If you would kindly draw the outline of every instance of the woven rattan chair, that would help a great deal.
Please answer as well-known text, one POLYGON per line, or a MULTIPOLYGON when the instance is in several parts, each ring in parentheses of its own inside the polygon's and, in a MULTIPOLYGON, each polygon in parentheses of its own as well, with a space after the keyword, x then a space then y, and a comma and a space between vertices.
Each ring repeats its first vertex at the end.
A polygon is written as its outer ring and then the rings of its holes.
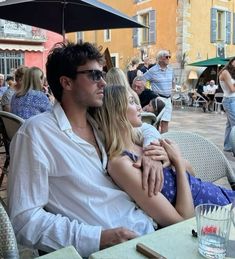
POLYGON ((235 173, 228 160, 215 144, 201 136, 195 133, 178 131, 173 131, 162 134, 162 138, 167 138, 176 142, 179 146, 183 156, 186 159, 190 162, 194 169, 197 177, 198 177, 205 181, 209 181, 213 182, 225 176, 227 176, 228 181, 233 189, 235 189, 235 173))
POLYGON ((11 223, 7 214, 4 208, 0 202, 0 258, 9 259, 18 259, 19 257, 18 249, 16 240, 15 236, 11 223))
POLYGON ((24 120, 18 116, 11 113, 10 112, 0 111, 0 131, 4 145, 6 154, 6 157, 3 168, 2 167, 2 172, 0 176, 0 186, 1 190, 3 190, 2 185, 4 178, 4 176, 6 176, 8 171, 8 167, 10 159, 9 152, 9 148, 10 142, 16 132, 22 124, 23 124, 24 120))
POLYGON ((235 126, 233 126, 230 133, 230 141, 232 146, 232 150, 235 157, 235 126))

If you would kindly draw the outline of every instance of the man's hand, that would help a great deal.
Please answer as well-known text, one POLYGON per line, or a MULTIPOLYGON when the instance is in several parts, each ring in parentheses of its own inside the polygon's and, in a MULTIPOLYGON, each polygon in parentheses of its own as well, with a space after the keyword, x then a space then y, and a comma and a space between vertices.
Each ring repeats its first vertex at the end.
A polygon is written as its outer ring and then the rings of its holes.
POLYGON ((134 232, 128 229, 121 227, 112 229, 104 230, 101 233, 100 245, 100 249, 102 249, 118 244, 129 240, 137 237, 137 234, 134 232))
POLYGON ((154 141, 149 144, 151 145, 146 146, 144 149, 144 155, 149 156, 151 156, 152 159, 157 161, 161 161, 164 168, 170 165, 171 164, 168 156, 167 153, 164 148, 160 145, 159 141, 154 141))

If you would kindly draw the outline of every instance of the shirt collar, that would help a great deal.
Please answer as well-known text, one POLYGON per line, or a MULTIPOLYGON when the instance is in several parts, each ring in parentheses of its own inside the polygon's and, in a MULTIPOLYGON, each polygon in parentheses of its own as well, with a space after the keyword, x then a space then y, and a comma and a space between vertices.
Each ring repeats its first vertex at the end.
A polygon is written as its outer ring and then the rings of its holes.
POLYGON ((169 65, 167 65, 164 69, 162 68, 161 67, 158 63, 156 65, 158 70, 164 71, 168 69, 169 65))
POLYGON ((55 101, 55 103, 53 107, 53 112, 56 119, 58 123, 59 128, 63 131, 70 130, 72 129, 71 125, 63 109, 58 101, 55 101))
MULTIPOLYGON (((55 103, 53 107, 53 112, 56 119, 58 123, 59 127, 62 131, 72 130, 72 127, 62 107, 58 101, 55 101, 55 103)), ((87 113, 87 118, 88 120, 91 124, 97 131, 98 127, 98 126, 94 119, 88 114, 87 113)))

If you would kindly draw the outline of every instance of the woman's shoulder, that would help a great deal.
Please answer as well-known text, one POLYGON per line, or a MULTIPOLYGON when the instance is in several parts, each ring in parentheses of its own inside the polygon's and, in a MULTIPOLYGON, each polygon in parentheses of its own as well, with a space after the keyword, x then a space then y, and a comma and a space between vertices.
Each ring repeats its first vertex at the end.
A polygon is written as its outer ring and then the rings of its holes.
POLYGON ((220 73, 219 78, 221 81, 224 81, 229 78, 231 79, 231 76, 228 70, 226 69, 225 69, 220 73))
POLYGON ((109 169, 114 169, 118 168, 121 169, 121 167, 124 167, 134 164, 132 163, 138 161, 136 160, 131 157, 133 155, 128 155, 133 153, 126 154, 128 153, 125 153, 129 151, 124 151, 121 155, 114 157, 113 158, 109 160, 109 169))

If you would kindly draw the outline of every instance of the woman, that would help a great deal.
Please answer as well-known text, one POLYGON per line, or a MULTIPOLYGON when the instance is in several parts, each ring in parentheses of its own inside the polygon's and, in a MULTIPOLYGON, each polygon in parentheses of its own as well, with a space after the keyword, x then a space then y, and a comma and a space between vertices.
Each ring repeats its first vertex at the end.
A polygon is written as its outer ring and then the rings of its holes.
POLYGON ((28 68, 25 66, 21 66, 17 68, 15 72, 15 80, 14 84, 10 84, 9 82, 9 87, 3 95, 2 98, 2 107, 3 111, 11 112, 10 111, 10 105, 12 97, 15 93, 17 91, 21 88, 22 79, 25 72, 28 68))
POLYGON ((36 67, 32 67, 27 69, 24 75, 21 87, 13 96, 11 102, 11 112, 23 118, 23 119, 27 119, 33 116, 43 112, 51 110, 51 104, 49 100, 43 91, 43 86, 44 76, 43 72, 40 68, 36 67))
MULTIPOLYGON (((133 96, 135 100, 136 104, 140 105, 140 101, 138 96, 136 92, 131 88, 129 84, 126 76, 124 72, 119 68, 113 67, 107 72, 105 80, 106 80, 107 85, 111 86, 114 85, 121 85, 125 87, 133 96)), ((149 139, 156 138, 156 139, 160 139, 162 137, 161 136, 158 130, 153 126, 149 124, 145 123, 143 123, 140 128, 141 131, 146 133, 145 134, 145 135, 149 135, 149 139)), ((150 143, 147 138, 146 140, 145 138, 144 145, 145 146, 146 146, 150 144, 150 143)), ((157 116, 158 115, 160 111, 156 111, 155 115, 157 116)))
POLYGON ((221 71, 219 75, 220 84, 222 89, 223 89, 224 95, 222 103, 227 116, 227 120, 225 132, 224 145, 224 151, 231 152, 232 152, 232 145, 230 141, 230 133, 233 126, 235 126, 235 58, 232 58, 228 63, 221 71))
POLYGON ((162 226, 167 226, 193 216, 194 212, 194 206, 203 203, 212 203, 224 205, 230 203, 235 196, 235 192, 221 188, 210 183, 204 182, 186 173, 184 160, 181 156, 180 152, 176 146, 168 140, 161 140, 161 144, 165 149, 173 166, 175 171, 170 167, 164 168, 164 185, 162 191, 156 197, 148 198, 147 192, 141 189, 141 171, 132 166, 133 162, 137 160, 142 154, 141 139, 132 128, 141 126, 140 107, 136 105, 133 96, 122 86, 111 86, 104 89, 104 102, 103 106, 97 109, 95 116, 99 126, 103 131, 106 137, 106 150, 109 157, 108 172, 116 184, 130 195, 140 207, 158 223, 162 226))

